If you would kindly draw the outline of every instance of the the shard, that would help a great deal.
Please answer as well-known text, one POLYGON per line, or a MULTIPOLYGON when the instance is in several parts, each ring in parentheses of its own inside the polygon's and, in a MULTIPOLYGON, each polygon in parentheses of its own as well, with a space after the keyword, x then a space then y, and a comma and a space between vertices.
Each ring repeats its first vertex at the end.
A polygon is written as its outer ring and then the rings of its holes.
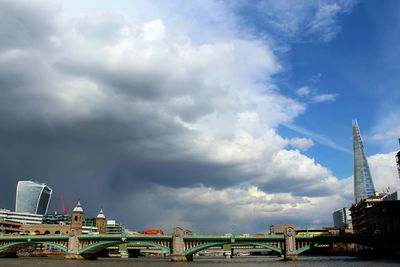
POLYGON ((355 201, 356 203, 371 196, 375 195, 375 190, 369 167, 361 137, 360 129, 359 129, 357 121, 353 120, 352 124, 353 140, 353 153, 354 175, 354 189, 355 201))

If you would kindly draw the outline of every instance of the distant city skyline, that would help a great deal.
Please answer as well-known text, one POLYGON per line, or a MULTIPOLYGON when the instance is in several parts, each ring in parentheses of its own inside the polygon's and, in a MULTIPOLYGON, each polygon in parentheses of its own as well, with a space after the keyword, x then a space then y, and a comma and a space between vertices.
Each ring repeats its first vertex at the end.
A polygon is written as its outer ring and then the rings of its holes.
POLYGON ((399 1, 320 0, 242 1, 209 0, 193 1, 125 0, 49 1, 7 0, 0 2, 0 128, 0 149, 1 167, 0 208, 14 209, 16 182, 27 177, 35 177, 55 190, 49 207, 60 206, 60 194, 64 195, 67 206, 72 208, 79 197, 86 214, 96 214, 102 206, 110 218, 117 218, 130 229, 171 229, 177 225, 200 232, 260 232, 277 223, 294 223, 299 227, 332 226, 332 211, 354 203, 352 137, 352 119, 358 120, 376 193, 390 187, 392 192, 400 189, 395 159, 400 135, 400 118, 398 108, 400 100, 400 32, 399 1))

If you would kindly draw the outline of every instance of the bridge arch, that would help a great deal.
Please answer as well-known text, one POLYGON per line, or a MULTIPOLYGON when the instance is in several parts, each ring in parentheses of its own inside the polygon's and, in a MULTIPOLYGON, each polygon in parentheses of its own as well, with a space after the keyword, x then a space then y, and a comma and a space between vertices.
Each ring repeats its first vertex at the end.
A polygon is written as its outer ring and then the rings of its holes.
POLYGON ((249 243, 244 243, 246 244, 259 246, 267 248, 279 253, 282 254, 284 253, 283 249, 281 249, 281 248, 266 244, 257 242, 251 242, 249 243))
POLYGON ((64 252, 67 252, 67 247, 65 247, 59 244, 47 241, 32 241, 30 242, 11 242, 7 244, 0 246, 0 252, 3 251, 11 250, 16 249, 21 249, 29 246, 35 244, 45 244, 59 249, 64 252))
POLYGON ((79 254, 84 254, 100 252, 100 251, 105 249, 108 247, 121 244, 126 244, 130 243, 135 244, 141 244, 161 249, 163 251, 170 254, 171 252, 170 248, 168 247, 163 246, 150 241, 135 241, 137 240, 130 242, 129 240, 127 241, 102 241, 94 243, 86 247, 79 250, 79 254))
POLYGON ((208 242, 210 243, 205 243, 191 248, 187 250, 184 251, 185 256, 192 255, 198 252, 214 246, 221 246, 225 244, 230 244, 226 242, 208 242))
POLYGON ((319 246, 319 243, 311 243, 303 247, 296 250, 297 254, 300 254, 313 248, 319 246))
POLYGON ((217 246, 221 246, 227 244, 246 245, 250 245, 259 246, 270 249, 281 254, 283 253, 283 250, 280 248, 266 244, 257 242, 248 242, 242 243, 234 242, 236 243, 228 242, 208 242, 210 243, 205 243, 191 248, 185 251, 185 256, 193 255, 194 254, 198 252, 206 249, 212 247, 217 246))

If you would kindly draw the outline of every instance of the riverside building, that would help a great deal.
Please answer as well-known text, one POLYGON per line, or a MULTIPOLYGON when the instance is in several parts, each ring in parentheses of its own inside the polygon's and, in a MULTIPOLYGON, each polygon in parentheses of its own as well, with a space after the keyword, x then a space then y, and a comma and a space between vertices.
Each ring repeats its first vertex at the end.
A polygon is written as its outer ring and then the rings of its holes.
POLYGON ((338 209, 333 212, 332 216, 333 218, 334 228, 343 230, 351 227, 352 225, 350 211, 348 208, 344 207, 345 208, 338 209))
POLYGON ((23 224, 31 224, 35 225, 38 224, 42 224, 43 219, 43 215, 39 214, 35 214, 23 212, 15 212, 5 209, 0 209, 0 221, 6 221, 15 222, 23 224))

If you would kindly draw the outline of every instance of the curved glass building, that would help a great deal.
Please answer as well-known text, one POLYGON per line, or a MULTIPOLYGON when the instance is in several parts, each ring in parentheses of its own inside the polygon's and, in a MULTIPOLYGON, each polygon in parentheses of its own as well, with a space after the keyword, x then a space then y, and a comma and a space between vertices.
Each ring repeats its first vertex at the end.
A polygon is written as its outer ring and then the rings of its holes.
POLYGON ((52 189, 45 184, 43 184, 31 181, 19 181, 17 185, 16 202, 16 209, 15 207, 16 212, 26 212, 34 214, 46 214, 52 192, 52 189))

